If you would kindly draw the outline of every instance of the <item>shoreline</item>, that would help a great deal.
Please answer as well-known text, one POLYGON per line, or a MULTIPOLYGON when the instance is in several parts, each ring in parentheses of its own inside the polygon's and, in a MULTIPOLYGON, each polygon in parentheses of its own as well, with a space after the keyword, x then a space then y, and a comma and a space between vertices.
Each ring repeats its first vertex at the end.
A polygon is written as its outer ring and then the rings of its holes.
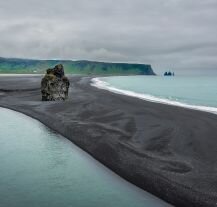
POLYGON ((144 94, 131 91, 117 88, 110 85, 106 82, 99 79, 105 77, 98 77, 96 78, 92 78, 91 81, 92 82, 91 85, 100 89, 102 89, 115 93, 122 95, 124 95, 137 98, 142 100, 151 102, 156 103, 174 106, 176 106, 193 110, 206 112, 210 113, 215 114, 217 115, 217 108, 209 106, 196 105, 184 103, 164 98, 160 98, 149 94, 144 94))
POLYGON ((24 113, 38 120, 50 128, 66 137, 96 159, 130 182, 172 204, 179 206, 214 206, 217 201, 217 187, 212 184, 216 182, 216 171, 217 163, 215 159, 216 154, 217 119, 215 115, 203 112, 190 110, 178 107, 149 102, 122 95, 116 94, 90 86, 91 77, 70 76, 71 84, 69 98, 66 102, 40 102, 40 91, 28 89, 31 88, 37 88, 40 83, 40 77, 35 77, 25 82, 25 78, 21 78, 22 82, 19 81, 20 77, 5 78, 7 77, 0 77, 0 88, 6 88, 12 92, 0 94, 0 106, 24 113), (12 90, 21 88, 19 93, 12 90))

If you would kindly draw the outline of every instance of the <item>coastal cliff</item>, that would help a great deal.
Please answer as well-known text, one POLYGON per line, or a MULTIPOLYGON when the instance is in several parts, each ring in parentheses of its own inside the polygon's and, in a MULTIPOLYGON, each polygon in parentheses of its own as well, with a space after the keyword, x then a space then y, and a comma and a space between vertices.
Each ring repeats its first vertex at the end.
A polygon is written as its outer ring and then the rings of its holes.
POLYGON ((28 59, 6 58, 0 58, 0 73, 35 73, 37 74, 44 73, 44 68, 50 68, 54 66, 54 65, 63 64, 65 69, 65 72, 71 74, 75 74, 96 75, 155 75, 155 74, 150 64, 141 64, 119 63, 111 63, 91 61, 81 60, 82 61, 60 60, 34 60, 28 59))

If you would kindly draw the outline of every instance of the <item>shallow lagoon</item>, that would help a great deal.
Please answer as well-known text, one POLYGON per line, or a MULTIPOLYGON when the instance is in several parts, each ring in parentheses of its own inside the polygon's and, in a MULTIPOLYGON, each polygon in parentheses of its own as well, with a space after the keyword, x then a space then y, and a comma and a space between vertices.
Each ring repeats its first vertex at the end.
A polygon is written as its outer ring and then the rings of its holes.
POLYGON ((121 178, 102 165, 62 136, 53 132, 36 120, 17 112, 6 109, 0 108, 0 161, 1 165, 0 170, 0 207, 39 207, 46 207, 50 206, 55 207, 67 207, 71 206, 78 207, 117 207, 157 207, 168 206, 170 205, 131 184, 121 178))

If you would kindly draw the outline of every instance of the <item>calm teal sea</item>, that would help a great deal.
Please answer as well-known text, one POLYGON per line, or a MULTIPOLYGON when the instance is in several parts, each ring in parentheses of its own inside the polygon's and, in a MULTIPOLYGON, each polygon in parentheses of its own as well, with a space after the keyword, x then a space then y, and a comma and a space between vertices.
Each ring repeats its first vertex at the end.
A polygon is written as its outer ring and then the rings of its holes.
POLYGON ((117 76, 115 77, 109 77, 99 78, 93 79, 93 85, 97 87, 128 95, 155 102, 159 102, 167 104, 175 105, 189 108, 217 113, 217 76, 197 76, 193 77, 177 76, 173 77, 155 76, 117 76))
POLYGON ((122 179, 81 150, 63 137, 51 131, 41 123, 31 118, 19 113, 6 109, 0 108, 0 197, 0 207, 145 207, 165 207, 170 205, 129 183, 122 179))

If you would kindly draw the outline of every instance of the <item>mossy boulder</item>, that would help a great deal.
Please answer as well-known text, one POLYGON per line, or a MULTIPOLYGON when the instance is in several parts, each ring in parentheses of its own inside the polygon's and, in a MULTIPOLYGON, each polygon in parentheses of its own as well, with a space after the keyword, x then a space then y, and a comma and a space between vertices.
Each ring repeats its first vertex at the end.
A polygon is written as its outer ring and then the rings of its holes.
POLYGON ((47 101, 66 100, 68 97, 69 84, 70 85, 68 78, 64 75, 64 69, 62 64, 58 64, 60 65, 56 65, 53 69, 47 69, 47 71, 41 82, 41 87, 42 101, 47 101))

